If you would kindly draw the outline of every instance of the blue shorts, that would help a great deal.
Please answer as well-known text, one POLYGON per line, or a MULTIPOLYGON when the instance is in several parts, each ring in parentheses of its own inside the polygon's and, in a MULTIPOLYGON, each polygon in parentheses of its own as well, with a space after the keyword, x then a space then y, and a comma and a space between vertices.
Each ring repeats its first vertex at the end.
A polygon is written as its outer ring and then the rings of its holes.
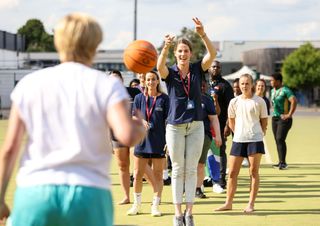
POLYGON ((231 150, 230 155, 235 156, 247 157, 254 154, 258 153, 265 154, 265 151, 263 141, 259 141, 257 142, 248 142, 244 143, 238 142, 234 142, 233 141, 231 150))
POLYGON ((40 185, 42 186, 22 187, 18 187, 15 193, 14 207, 10 217, 13 226, 29 226, 33 225, 42 226, 96 226, 113 226, 113 208, 111 192, 108 190, 92 187, 79 186, 57 185, 40 185))

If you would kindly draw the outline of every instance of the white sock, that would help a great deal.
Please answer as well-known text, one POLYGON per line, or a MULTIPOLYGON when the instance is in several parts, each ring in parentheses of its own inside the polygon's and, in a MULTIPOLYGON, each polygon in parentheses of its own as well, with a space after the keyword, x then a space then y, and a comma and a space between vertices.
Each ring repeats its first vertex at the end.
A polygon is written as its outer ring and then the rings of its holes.
POLYGON ((153 205, 159 205, 160 203, 160 197, 156 196, 154 196, 153 199, 153 205))
POLYGON ((133 193, 134 197, 134 203, 137 204, 141 204, 141 193, 133 193))
POLYGON ((168 179, 169 176, 168 169, 164 169, 166 170, 163 170, 163 178, 164 180, 168 179))

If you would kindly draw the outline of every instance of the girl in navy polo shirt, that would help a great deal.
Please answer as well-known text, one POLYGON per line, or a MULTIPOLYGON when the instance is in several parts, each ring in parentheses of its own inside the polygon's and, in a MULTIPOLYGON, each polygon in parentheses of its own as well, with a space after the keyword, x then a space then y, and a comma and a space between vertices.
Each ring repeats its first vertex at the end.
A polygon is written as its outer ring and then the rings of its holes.
POLYGON ((200 36, 207 50, 207 52, 204 58, 195 63, 190 63, 190 59, 192 54, 192 48, 190 42, 185 39, 180 39, 175 47, 174 52, 177 63, 170 67, 166 67, 166 61, 168 54, 169 48, 173 41, 174 36, 166 35, 164 46, 158 59, 157 66, 159 73, 166 83, 170 101, 170 106, 168 116, 168 123, 166 127, 166 140, 169 152, 172 162, 172 184, 173 202, 175 206, 175 210, 174 225, 184 225, 182 220, 185 220, 185 225, 193 225, 192 209, 195 196, 197 177, 197 169, 198 161, 201 155, 204 137, 204 128, 202 118, 201 95, 201 74, 208 69, 216 55, 215 49, 206 34, 203 26, 201 22, 198 18, 193 18, 195 25, 195 30, 200 36), (183 200, 183 193, 185 193, 185 200, 186 204, 185 219, 182 213, 181 207, 183 200))
POLYGON ((165 158, 164 145, 165 147, 165 126, 169 108, 169 99, 167 95, 161 92, 159 87, 160 79, 157 73, 153 71, 146 73, 146 90, 145 94, 142 93, 137 95, 134 100, 133 111, 139 109, 144 115, 143 123, 148 133, 144 141, 137 145, 134 150, 134 187, 134 203, 131 209, 126 213, 129 215, 137 215, 141 210, 141 203, 142 181, 144 173, 150 159, 152 162, 154 177, 154 196, 151 211, 151 216, 161 216, 158 206, 159 206, 163 185, 163 181, 162 177, 165 158))

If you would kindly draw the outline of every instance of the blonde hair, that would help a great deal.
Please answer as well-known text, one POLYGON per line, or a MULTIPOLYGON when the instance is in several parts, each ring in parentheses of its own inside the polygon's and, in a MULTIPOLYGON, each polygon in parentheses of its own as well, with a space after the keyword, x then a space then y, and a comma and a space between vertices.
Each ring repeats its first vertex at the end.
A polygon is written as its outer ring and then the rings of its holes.
POLYGON ((65 62, 72 61, 87 64, 91 64, 96 52, 97 47, 101 43, 103 36, 102 30, 99 24, 91 17, 85 14, 81 13, 73 13, 68 15, 61 19, 55 28, 54 35, 54 40, 55 46, 59 54, 61 62, 65 62))
POLYGON ((255 90, 254 83, 253 79, 251 75, 246 73, 247 74, 242 74, 239 78, 239 80, 244 77, 249 79, 251 82, 251 87, 252 85, 251 90, 252 94, 254 94, 255 90))

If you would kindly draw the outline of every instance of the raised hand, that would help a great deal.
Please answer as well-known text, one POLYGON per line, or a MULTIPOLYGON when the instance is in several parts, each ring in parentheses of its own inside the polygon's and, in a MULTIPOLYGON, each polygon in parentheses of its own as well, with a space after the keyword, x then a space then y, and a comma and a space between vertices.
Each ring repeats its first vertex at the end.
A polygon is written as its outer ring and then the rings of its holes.
POLYGON ((195 29, 196 33, 198 33, 201 37, 205 35, 204 27, 203 27, 202 23, 197 17, 193 17, 192 20, 194 21, 195 25, 195 29))
POLYGON ((165 47, 170 47, 172 44, 175 37, 176 36, 172 35, 166 34, 168 35, 165 35, 164 43, 165 41, 165 47))

